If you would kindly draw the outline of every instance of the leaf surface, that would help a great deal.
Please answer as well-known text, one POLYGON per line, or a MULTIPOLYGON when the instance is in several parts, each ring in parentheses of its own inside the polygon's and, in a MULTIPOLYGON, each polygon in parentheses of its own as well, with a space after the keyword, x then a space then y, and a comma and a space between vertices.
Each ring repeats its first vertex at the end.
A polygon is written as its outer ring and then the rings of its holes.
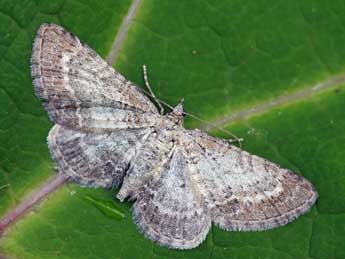
MULTIPOLYGON (((130 203, 121 203, 114 199, 115 191, 81 188, 74 184, 68 184, 51 194, 46 201, 7 231, 0 241, 2 254, 19 258, 265 258, 345 259, 345 162, 345 90, 344 76, 345 60, 345 4, 341 1, 304 0, 282 1, 265 0, 255 1, 223 0, 211 1, 169 1, 147 0, 141 2, 120 0, 114 1, 8 1, 0 0, 0 63, 0 186, 11 184, 0 190, 0 215, 4 215, 13 208, 32 190, 46 181, 53 173, 53 166, 46 144, 46 137, 51 125, 44 110, 34 95, 30 75, 29 59, 31 54, 31 44, 39 24, 43 22, 56 22, 76 34, 105 58, 114 50, 114 43, 124 29, 125 17, 130 7, 137 2, 138 12, 133 15, 114 66, 129 79, 143 87, 142 65, 147 64, 151 86, 158 97, 175 106, 184 97, 187 111, 234 132, 245 139, 243 148, 302 174, 314 184, 321 196, 312 211, 284 227, 268 231, 247 233, 229 232, 213 227, 204 243, 198 248, 186 251, 178 251, 160 247, 144 237, 137 229, 131 217, 130 203), (116 212, 124 213, 124 217, 119 220, 116 212)), ((206 126, 187 118, 187 127, 206 126)), ((218 136, 227 137, 215 131, 218 136)))

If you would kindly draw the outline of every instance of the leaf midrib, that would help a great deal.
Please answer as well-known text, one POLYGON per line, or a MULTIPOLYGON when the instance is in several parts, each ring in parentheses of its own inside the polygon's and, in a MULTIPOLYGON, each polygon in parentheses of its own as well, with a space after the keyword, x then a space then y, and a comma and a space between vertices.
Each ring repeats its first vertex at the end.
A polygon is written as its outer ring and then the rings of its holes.
POLYGON ((271 99, 264 101, 252 106, 247 107, 243 109, 234 110, 229 114, 221 118, 208 122, 212 125, 215 127, 208 126, 200 127, 204 130, 208 131, 216 127, 226 126, 249 119, 249 118, 267 113, 275 109, 288 105, 299 102, 308 100, 321 93, 341 87, 345 82, 345 74, 339 74, 341 75, 334 76, 323 82, 321 82, 311 86, 305 87, 297 91, 292 92, 288 94, 279 95, 271 99))
POLYGON ((128 12, 120 26, 119 29, 118 33, 116 35, 109 54, 107 58, 106 57, 107 63, 111 65, 114 64, 117 58, 121 48, 126 38, 130 28, 130 26, 135 18, 141 5, 143 1, 144 0, 133 0, 133 1, 128 11, 128 12))

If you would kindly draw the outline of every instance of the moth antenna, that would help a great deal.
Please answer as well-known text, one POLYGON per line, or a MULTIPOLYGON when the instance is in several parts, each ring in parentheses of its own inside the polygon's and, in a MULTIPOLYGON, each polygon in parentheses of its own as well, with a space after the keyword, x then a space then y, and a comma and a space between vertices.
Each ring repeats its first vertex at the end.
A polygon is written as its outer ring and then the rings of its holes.
POLYGON ((152 90, 148 80, 147 72, 147 68, 145 64, 143 66, 143 72, 145 84, 149 91, 151 95, 158 105, 160 109, 160 114, 163 115, 164 113, 164 109, 160 101, 155 95, 152 90))
MULTIPOLYGON (((209 123, 197 116, 186 112, 185 111, 182 113, 194 119, 199 121, 204 124, 212 128, 218 129, 222 132, 227 134, 233 138, 227 140, 231 143, 237 142, 241 148, 242 146, 241 142, 243 141, 243 138, 240 138, 235 135, 229 131, 223 128, 209 123)), ((145 91, 147 90, 142 89, 143 92, 151 97, 156 101, 160 108, 160 112, 162 116, 164 113, 164 109, 162 105, 163 104, 165 105, 172 110, 175 108, 173 107, 164 101, 156 97, 153 92, 150 86, 148 79, 147 72, 147 68, 145 64, 143 66, 143 71, 145 84, 149 92, 145 91)))
POLYGON ((186 112, 182 112, 186 115, 189 116, 194 119, 197 120, 210 127, 213 128, 220 130, 220 131, 229 135, 233 138, 228 140, 231 143, 236 142, 238 143, 240 147, 242 147, 241 143, 243 140, 243 138, 240 138, 235 135, 229 131, 221 127, 213 125, 214 124, 209 123, 206 121, 197 116, 194 115, 186 112))

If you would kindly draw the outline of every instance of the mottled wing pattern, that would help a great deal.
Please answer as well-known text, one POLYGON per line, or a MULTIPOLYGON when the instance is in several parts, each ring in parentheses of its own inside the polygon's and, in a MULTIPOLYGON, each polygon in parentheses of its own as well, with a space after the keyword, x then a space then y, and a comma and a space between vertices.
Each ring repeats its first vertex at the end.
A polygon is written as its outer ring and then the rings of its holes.
POLYGON ((176 146, 166 163, 161 168, 159 178, 150 182, 143 187, 143 191, 139 194, 136 201, 133 206, 133 211, 136 222, 145 235, 163 245, 174 248, 185 249, 189 249, 198 246, 205 238, 211 226, 211 220, 208 209, 204 207, 204 205, 200 192, 195 187, 190 179, 190 169, 182 149, 176 146))
POLYGON ((118 129, 131 129, 146 128, 158 125, 162 121, 162 117, 159 114, 143 113, 135 111, 120 109, 116 109, 109 107, 91 107, 89 108, 74 108, 52 109, 48 108, 51 120, 56 123, 71 128, 87 131, 101 132, 108 131, 112 131, 118 129))
POLYGON ((43 24, 39 29, 34 43, 32 57, 32 73, 36 95, 45 101, 44 105, 52 121, 57 124, 49 133, 48 142, 50 151, 57 164, 58 172, 66 174, 79 183, 90 186, 102 186, 106 187, 117 185, 121 182, 138 145, 143 141, 144 135, 148 133, 148 128, 159 123, 161 117, 152 103, 134 84, 127 80, 110 66, 90 48, 74 35, 58 25, 50 24, 43 24))
POLYGON ((159 178, 163 167, 167 162, 173 149, 174 144, 172 141, 171 132, 173 131, 166 129, 162 129, 158 132, 154 129, 141 144, 132 160, 127 172, 120 190, 117 195, 117 198, 121 201, 127 198, 132 199, 130 200, 136 199, 141 187, 147 184, 149 180, 159 178))
POLYGON ((205 203, 211 213, 212 222, 227 230, 238 230, 245 231, 269 229, 286 224, 309 210, 315 202, 318 195, 312 184, 305 178, 264 159, 242 150, 221 140, 210 136, 200 131, 194 130, 187 134, 193 144, 189 148, 190 159, 194 162, 195 177, 197 184, 204 193, 205 203))
MULTIPOLYGON (((112 129, 118 125, 129 122, 135 128, 141 127, 140 113, 157 114, 157 110, 150 100, 144 95, 140 91, 134 84, 127 80, 110 66, 90 48, 74 35, 58 25, 50 24, 43 24, 39 29, 34 44, 32 58, 32 73, 36 94, 46 102, 45 107, 53 121, 58 124, 81 129, 90 128, 108 128, 112 129)), ((144 124, 149 122, 146 117, 144 124)))
POLYGON ((50 132, 48 138, 48 143, 51 154, 57 164, 59 173, 66 174, 79 183, 83 185, 98 187, 104 187, 108 188, 113 186, 117 186, 121 183, 125 173, 129 166, 130 161, 135 154, 136 148, 145 137, 149 133, 147 129, 119 130, 108 133, 102 133, 86 132, 70 129, 59 125, 55 125, 50 132))

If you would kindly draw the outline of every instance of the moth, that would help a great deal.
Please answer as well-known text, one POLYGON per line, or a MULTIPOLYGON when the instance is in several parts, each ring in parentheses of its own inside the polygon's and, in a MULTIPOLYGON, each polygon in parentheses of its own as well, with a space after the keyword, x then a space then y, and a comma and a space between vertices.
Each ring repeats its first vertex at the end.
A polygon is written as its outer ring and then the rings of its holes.
POLYGON ((42 100, 51 120, 55 124, 48 134, 48 144, 51 155, 57 166, 58 173, 67 175, 76 182, 85 186, 110 188, 112 186, 121 186, 116 198, 122 201, 128 199, 133 200, 133 215, 138 228, 149 238, 164 246, 179 249, 190 249, 198 246, 206 237, 212 222, 221 228, 230 231, 257 231, 270 229, 287 224, 310 209, 318 198, 318 193, 310 182, 303 177, 262 158, 251 154, 222 139, 213 137, 198 129, 192 130, 183 128, 183 103, 178 104, 169 114, 161 115, 156 107, 142 91, 110 66, 97 54, 73 34, 55 24, 42 24, 34 41, 31 63, 31 68, 35 93, 42 100))

